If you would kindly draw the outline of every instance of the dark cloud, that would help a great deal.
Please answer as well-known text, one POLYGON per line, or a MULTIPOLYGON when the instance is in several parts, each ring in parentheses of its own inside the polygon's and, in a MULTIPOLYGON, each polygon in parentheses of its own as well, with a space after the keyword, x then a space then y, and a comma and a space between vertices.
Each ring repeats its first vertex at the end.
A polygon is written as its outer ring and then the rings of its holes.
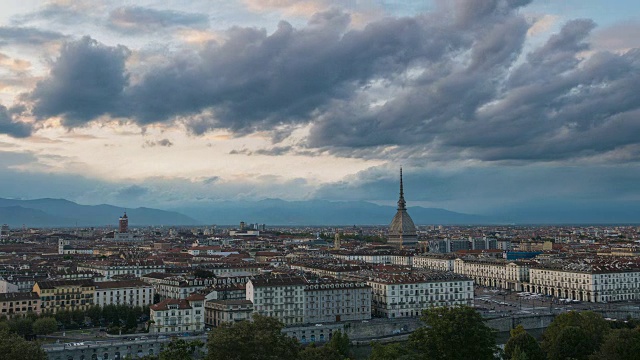
MULTIPOLYGON (((316 14, 300 29, 282 21, 271 35, 263 29, 233 27, 226 32, 224 42, 208 42, 199 52, 176 54, 163 65, 150 66, 130 85, 124 64, 126 49, 103 46, 88 38, 67 45, 47 78, 31 94, 38 118, 62 114, 67 126, 79 126, 103 114, 131 119, 141 125, 178 121, 196 135, 214 129, 226 129, 239 136, 258 131, 270 132, 276 145, 298 127, 311 124, 304 146, 310 151, 324 151, 346 156, 377 158, 412 157, 435 160, 474 159, 489 161, 544 161, 599 156, 616 153, 618 160, 637 153, 631 147, 635 146, 640 102, 636 100, 640 85, 640 50, 634 49, 623 53, 593 52, 588 38, 595 25, 591 20, 572 20, 542 45, 525 53, 529 24, 517 8, 527 5, 528 0, 460 0, 439 2, 438 10, 413 17, 380 19, 360 29, 350 29, 350 16, 336 9, 316 14), (73 67, 85 74, 79 77, 67 75, 73 67)), ((266 155, 305 150, 283 146, 255 151, 266 155)), ((252 154, 248 149, 230 152, 252 154)))
POLYGON ((170 147, 174 145, 170 140, 165 138, 166 139, 156 140, 158 141, 147 140, 143 145, 143 147, 153 147, 157 146, 166 147, 170 147))
POLYGON ((17 138, 22 138, 30 136, 32 132, 32 128, 31 124, 25 123, 14 119, 16 112, 22 110, 19 108, 8 109, 4 106, 0 105, 0 133, 5 134, 17 138))
POLYGON ((133 199, 138 198, 149 193, 149 189, 138 185, 131 185, 120 189, 115 193, 115 197, 121 199, 133 199))
POLYGON ((43 45, 51 42, 63 40, 66 37, 62 34, 57 32, 41 30, 36 28, 28 27, 14 27, 0 26, 0 46, 11 44, 38 46, 39 45, 43 45))
POLYGON ((120 7, 110 12, 108 19, 108 23, 109 27, 123 33, 145 33, 157 31, 160 29, 176 27, 206 28, 209 24, 209 20, 208 16, 204 14, 188 13, 170 10, 158 10, 149 8, 135 7, 120 7))
POLYGON ((53 65, 48 78, 38 83, 36 87, 28 97, 34 104, 34 115, 41 119, 53 116, 63 115, 64 125, 71 127, 81 125, 107 113, 113 114, 121 106, 123 89, 128 83, 129 76, 125 69, 125 61, 130 53, 124 46, 110 47, 100 44, 89 37, 84 37, 80 40, 65 44, 59 57, 53 65))

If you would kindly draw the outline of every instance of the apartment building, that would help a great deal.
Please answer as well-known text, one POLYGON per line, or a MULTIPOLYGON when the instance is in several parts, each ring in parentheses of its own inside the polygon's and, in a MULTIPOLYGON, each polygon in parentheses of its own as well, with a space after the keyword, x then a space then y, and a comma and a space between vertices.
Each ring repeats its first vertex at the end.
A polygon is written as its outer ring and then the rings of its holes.
POLYGON ((41 300, 37 293, 31 292, 14 292, 10 293, 0 293, 0 316, 5 316, 8 318, 26 316, 29 312, 40 316, 41 310, 41 300))
POLYGON ((154 291, 154 287, 142 281, 136 280, 126 280, 124 281, 113 281, 99 282, 95 283, 95 292, 94 303, 99 306, 114 305, 124 305, 132 307, 141 307, 153 305, 154 291))
POLYGON ((512 291, 522 291, 522 284, 529 281, 529 274, 530 262, 524 261, 509 261, 497 259, 463 259, 459 258, 454 261, 454 272, 458 274, 465 275, 473 279, 477 285, 491 287, 495 287, 505 289, 512 291))
POLYGON ((254 311, 253 304, 250 300, 242 299, 237 299, 233 300, 209 300, 205 302, 205 325, 208 327, 217 327, 224 323, 230 323, 247 320, 250 320, 254 311))
POLYGON ((150 282, 161 299, 173 298, 174 299, 186 299, 190 294, 204 289, 208 286, 215 284, 215 279, 189 278, 179 275, 172 275, 174 276, 162 277, 164 278, 153 277, 153 281, 149 281, 150 277, 143 277, 142 279, 146 282, 150 282))
POLYGON ((588 263, 574 263, 558 261, 530 268, 530 282, 523 287, 525 291, 574 300, 589 302, 614 302, 640 299, 640 269, 637 263, 616 260, 602 261, 595 261, 588 263))
POLYGON ((48 280, 36 282, 33 288, 33 292, 37 293, 41 301, 41 306, 42 312, 53 313, 64 310, 85 310, 94 305, 95 285, 93 280, 81 279, 83 280, 48 280))
POLYGON ((198 332, 204 330, 204 316, 205 318, 204 303, 205 299, 203 295, 198 294, 194 294, 184 299, 166 299, 157 304, 150 306, 150 322, 149 333, 156 334, 188 332, 198 332))
POLYGON ((98 273, 102 275, 101 281, 109 281, 116 275, 130 274, 139 277, 150 273, 157 272, 161 273, 165 272, 165 266, 162 261, 154 260, 126 260, 121 261, 93 261, 82 263, 77 266, 77 271, 86 271, 98 273))
POLYGON ((310 280, 306 285, 304 291, 304 323, 316 323, 367 320, 371 318, 371 287, 363 282, 348 282, 329 279, 319 279, 315 280, 310 280))
POLYGON ((445 271, 454 271, 454 262, 456 257, 452 255, 440 254, 427 254, 413 257, 413 261, 412 266, 415 268, 420 268, 436 270, 445 271))
POLYGON ((473 280, 465 276, 453 273, 433 270, 424 270, 419 272, 390 273, 374 272, 366 274, 368 278, 367 283, 372 287, 372 312, 374 316, 387 318, 414 317, 420 316, 423 310, 431 307, 442 306, 473 305, 474 293, 473 280))
POLYGON ((304 304, 306 281, 304 278, 292 275, 261 275, 255 277, 248 282, 246 288, 246 300, 250 300, 254 305, 254 311, 263 315, 277 318, 286 325, 300 324, 304 322, 304 304))

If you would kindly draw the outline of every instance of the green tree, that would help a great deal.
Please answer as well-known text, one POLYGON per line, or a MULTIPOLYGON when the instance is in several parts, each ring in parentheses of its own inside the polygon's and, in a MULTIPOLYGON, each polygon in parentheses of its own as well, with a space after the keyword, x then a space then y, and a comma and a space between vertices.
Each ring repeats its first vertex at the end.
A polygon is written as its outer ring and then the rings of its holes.
POLYGON ((371 360, 407 360, 416 358, 416 355, 408 348, 402 344, 395 343, 386 345, 381 344, 377 342, 371 342, 372 351, 368 359, 371 360))
POLYGON ((33 322, 31 319, 25 318, 17 318, 9 321, 9 325, 11 332, 19 335, 24 337, 25 336, 33 334, 33 327, 32 329, 33 322))
POLYGON ((548 349, 547 354, 548 360, 564 360, 568 359, 577 360, 586 360, 595 350, 595 345, 590 340, 590 335, 585 329, 575 326, 568 326, 561 329, 552 345, 548 349))
POLYGON ((252 321, 243 321, 231 324, 225 324, 211 331, 208 338, 208 360, 242 360, 246 359, 259 360, 267 359, 292 360, 297 359, 299 351, 298 341, 282 333, 283 324, 278 319, 255 314, 252 321))
POLYGON ((168 344, 166 349, 165 349, 159 353, 159 360, 191 360, 194 358, 194 354, 201 348, 205 345, 203 342, 198 340, 188 341, 181 339, 174 339, 168 344))
MULTIPOLYGON (((570 312, 558 315, 543 333, 541 347, 546 352, 549 359, 556 359, 557 352, 562 350, 562 344, 557 344, 564 329, 570 327, 574 327, 584 331, 586 339, 585 343, 589 346, 589 354, 598 350, 605 337, 611 330, 607 321, 599 314, 590 311, 580 312, 570 311, 570 312)), ((572 331, 564 335, 563 341, 567 341, 571 339, 571 335, 576 335, 577 331, 572 331)))
POLYGON ((417 351, 419 358, 444 360, 471 359, 482 360, 495 358, 494 354, 498 351, 495 341, 495 334, 492 329, 486 326, 480 314, 472 308, 467 306, 456 306, 454 307, 442 307, 432 308, 424 311, 421 318, 428 326, 420 328, 410 335, 409 340, 412 347, 417 351))
POLYGON ((300 353, 298 359, 301 360, 342 360, 347 359, 342 355, 336 350, 326 345, 321 347, 314 346, 316 344, 311 344, 303 349, 300 353))
POLYGON ((333 333, 331 338, 329 342, 324 346, 329 349, 334 350, 344 358, 350 358, 350 342, 349 338, 347 334, 340 331, 336 331, 338 332, 333 333))
POLYGON ((38 342, 30 342, 15 334, 4 331, 0 332, 0 359, 23 360, 47 360, 47 355, 38 342))
POLYGON ((46 317, 35 320, 32 326, 33 332, 37 335, 47 335, 52 333, 56 331, 58 327, 56 319, 51 317, 46 317))
POLYGON ((512 359, 516 354, 516 349, 518 349, 518 357, 526 356, 527 360, 544 360, 546 357, 538 342, 534 337, 527 333, 521 325, 518 326, 510 331, 511 336, 504 348, 505 359, 512 359))
POLYGON ((605 338, 598 352, 590 358, 593 360, 636 360, 640 355, 640 329, 622 329, 611 331, 605 338))

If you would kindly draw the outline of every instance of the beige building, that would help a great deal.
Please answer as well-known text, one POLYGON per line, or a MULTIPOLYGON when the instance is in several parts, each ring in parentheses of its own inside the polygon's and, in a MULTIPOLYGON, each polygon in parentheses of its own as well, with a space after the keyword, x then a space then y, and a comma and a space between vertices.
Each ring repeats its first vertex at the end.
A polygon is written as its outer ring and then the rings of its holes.
POLYGON ((48 280, 36 282, 33 288, 33 292, 37 293, 41 301, 41 306, 42 312, 53 313, 64 310, 85 310, 94 305, 95 283, 91 280, 48 280))
POLYGON ((205 302, 205 324, 209 327, 217 327, 224 323, 230 323, 247 320, 250 320, 254 310, 252 301, 247 300, 209 300, 205 302))
POLYGON ((24 292, 14 292, 12 293, 0 293, 0 316, 5 316, 9 318, 20 316, 25 316, 30 313, 40 315, 41 311, 41 300, 37 293, 31 292, 28 293, 24 292))
POLYGON ((456 258, 452 255, 438 254, 426 254, 428 255, 414 256, 412 266, 415 268, 420 268, 436 270, 445 271, 454 271, 454 262, 456 258))
POLYGON ((515 291, 522 291, 522 284, 529 281, 529 262, 523 261, 509 261, 497 259, 477 259, 475 260, 458 258, 454 262, 454 272, 474 279, 476 284, 481 286, 494 287, 515 291))

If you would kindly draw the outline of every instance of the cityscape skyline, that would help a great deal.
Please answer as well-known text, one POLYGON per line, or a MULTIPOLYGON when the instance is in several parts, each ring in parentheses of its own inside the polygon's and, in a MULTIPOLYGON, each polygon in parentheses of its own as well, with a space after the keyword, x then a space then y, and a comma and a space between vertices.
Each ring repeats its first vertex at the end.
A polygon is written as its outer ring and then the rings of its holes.
POLYGON ((595 1, 402 1, 244 1, 138 2, 135 7, 122 0, 97 5, 90 1, 6 1, 0 23, 0 198, 64 198, 84 204, 109 203, 125 207, 147 206, 168 209, 207 204, 212 201, 250 201, 263 199, 368 201, 391 206, 397 201, 397 169, 403 165, 409 206, 433 207, 474 214, 488 214, 529 207, 562 211, 580 208, 621 209, 631 213, 640 195, 638 157, 638 93, 639 21, 640 5, 625 0, 606 4, 595 1))

